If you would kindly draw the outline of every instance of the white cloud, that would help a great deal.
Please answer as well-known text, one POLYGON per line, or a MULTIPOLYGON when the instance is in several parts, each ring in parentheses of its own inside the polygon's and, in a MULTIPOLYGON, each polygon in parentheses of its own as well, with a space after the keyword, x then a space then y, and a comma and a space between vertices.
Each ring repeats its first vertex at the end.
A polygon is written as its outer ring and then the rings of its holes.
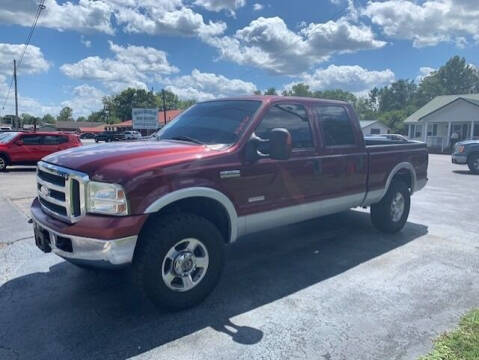
MULTIPOLYGON (((107 0, 89 1, 91 0, 79 0, 77 4, 70 2, 65 2, 60 4, 55 0, 45 0, 45 9, 42 13, 37 26, 52 28, 59 30, 74 30, 83 32, 98 31, 110 34, 114 33, 111 23, 111 17, 112 9, 107 0)), ((0 22, 6 24, 16 24, 31 27, 38 7, 38 2, 34 0, 2 0, 2 5, 0 9, 0 22)))
MULTIPOLYGON (((118 24, 125 32, 147 33, 157 35, 163 34, 170 35, 192 36, 201 35, 218 35, 224 32, 227 25, 223 22, 205 22, 202 15, 193 11, 184 4, 182 0, 164 0, 160 1, 152 0, 79 0, 75 3, 69 1, 60 3, 59 0, 46 0, 45 6, 38 23, 39 27, 53 28, 60 31, 67 30, 72 30, 84 33, 101 32, 111 35, 115 33, 114 24, 118 24)), ((0 11, 0 23, 9 24, 16 24, 30 27, 34 19, 38 5, 36 0, 2 0, 0 11)), ((240 2, 245 0, 236 0, 240 2)))
POLYGON ((191 74, 170 79, 166 79, 165 83, 167 89, 173 92, 183 99, 187 99, 206 100, 220 97, 244 95, 252 95, 257 88, 253 83, 237 79, 230 79, 223 76, 212 73, 203 73, 196 69, 194 69, 191 74))
POLYGON ((103 106, 102 99, 106 94, 102 91, 92 86, 84 84, 75 87, 72 92, 73 96, 71 99, 62 102, 61 105, 63 107, 68 106, 73 109, 73 117, 76 118, 80 116, 88 116, 91 112, 100 110, 103 106))
POLYGON ((427 0, 423 2, 404 0, 388 0, 384 1, 369 1, 365 8, 361 9, 361 15, 367 16, 375 24, 381 27, 385 34, 393 38, 412 40, 415 47, 434 46, 441 42, 454 42, 460 47, 466 46, 468 37, 479 42, 479 9, 477 0, 427 0))
POLYGON ((153 35, 158 35, 162 34, 167 35, 194 36, 198 35, 205 36, 210 36, 222 34, 226 28, 225 22, 211 22, 205 23, 202 15, 182 5, 181 1, 165 2, 148 1, 144 2, 130 1, 135 6, 117 6, 115 13, 115 17, 119 24, 123 26, 124 31, 134 33, 145 33, 153 35))
POLYGON ((291 31, 280 17, 265 18, 259 17, 247 26, 237 31, 234 36, 214 37, 203 38, 207 43, 217 48, 222 58, 227 59, 242 65, 249 65, 268 70, 273 73, 282 74, 298 74, 317 64, 326 60, 332 55, 338 53, 345 53, 368 49, 375 49, 383 46, 387 43, 376 39, 371 29, 363 24, 357 25, 352 23, 346 18, 319 24, 312 23, 304 27, 298 32, 291 31))
POLYGON ((90 48, 92 44, 93 43, 89 40, 85 39, 83 35, 82 35, 80 39, 80 41, 85 47, 90 48))
MULTIPOLYGON (((32 74, 44 72, 49 69, 50 65, 46 60, 40 48, 30 45, 26 51, 21 65, 18 72, 26 74, 32 74)), ((17 59, 17 66, 20 66, 19 61, 24 49, 24 44, 18 44, 0 43, 0 74, 12 75, 13 71, 13 60, 17 59)))
POLYGON ((167 54, 163 51, 150 47, 146 47, 129 45, 125 48, 110 41, 110 49, 115 54, 114 58, 101 58, 97 56, 89 57, 85 58, 74 64, 65 64, 60 67, 61 71, 69 77, 77 79, 98 81, 111 90, 118 91, 127 87, 148 88, 147 82, 158 81, 161 75, 166 75, 178 72, 178 68, 170 64, 167 59, 167 54))
POLYGON ((289 89, 296 83, 301 82, 309 85, 311 90, 326 90, 343 89, 354 93, 357 95, 362 95, 372 88, 388 85, 395 80, 395 74, 389 69, 379 71, 373 70, 369 70, 357 65, 351 66, 341 66, 331 65, 326 68, 317 69, 312 73, 303 73, 299 80, 286 85, 285 88, 289 89))
POLYGON ((426 67, 420 67, 420 72, 418 76, 416 77, 416 81, 417 83, 421 82, 424 78, 428 76, 433 72, 437 70, 437 69, 430 67, 424 66, 426 67))
POLYGON ((263 5, 259 3, 255 3, 254 5, 253 3, 253 10, 255 11, 259 11, 263 9, 264 9, 264 5, 263 5))
POLYGON ((205 8, 210 11, 218 12, 222 10, 226 10, 233 14, 234 14, 234 10, 239 8, 245 6, 247 0, 195 0, 194 4, 205 8))

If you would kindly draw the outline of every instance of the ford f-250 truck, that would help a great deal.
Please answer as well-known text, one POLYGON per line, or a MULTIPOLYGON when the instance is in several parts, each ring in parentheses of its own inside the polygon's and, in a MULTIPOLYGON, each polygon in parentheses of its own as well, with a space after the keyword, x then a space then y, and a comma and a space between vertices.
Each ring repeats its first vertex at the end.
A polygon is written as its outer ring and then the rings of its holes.
POLYGON ((358 207, 371 207, 372 222, 379 230, 389 233, 397 232, 404 226, 409 214, 411 195, 424 187, 427 181, 428 154, 424 143, 370 139, 365 142, 356 116, 351 106, 343 102, 305 98, 253 96, 209 101, 194 105, 158 132, 155 141, 96 145, 63 151, 46 157, 38 165, 37 177, 38 197, 34 200, 31 210, 37 247, 46 252, 53 252, 71 262, 83 266, 99 266, 118 267, 131 264, 139 286, 155 303, 172 308, 185 308, 198 303, 212 291, 219 279, 225 259, 224 247, 243 235, 358 207))

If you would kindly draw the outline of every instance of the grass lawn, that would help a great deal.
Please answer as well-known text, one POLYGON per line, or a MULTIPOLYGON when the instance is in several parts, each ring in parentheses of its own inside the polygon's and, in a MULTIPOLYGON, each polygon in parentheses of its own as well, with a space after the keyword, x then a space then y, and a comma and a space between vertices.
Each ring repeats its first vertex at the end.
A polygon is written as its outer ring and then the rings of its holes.
POLYGON ((421 358, 421 360, 479 360, 479 309, 472 311, 462 318, 458 328, 449 333, 441 335, 435 342, 434 349, 427 355, 421 358))

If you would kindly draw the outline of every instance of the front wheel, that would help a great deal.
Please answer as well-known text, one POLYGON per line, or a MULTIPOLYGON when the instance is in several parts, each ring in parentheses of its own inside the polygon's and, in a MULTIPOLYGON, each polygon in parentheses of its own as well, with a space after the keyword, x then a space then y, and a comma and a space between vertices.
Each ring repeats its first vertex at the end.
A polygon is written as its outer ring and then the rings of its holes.
POLYGON ((181 213, 160 217, 158 221, 149 223, 141 233, 133 264, 137 282, 140 288, 150 300, 157 305, 176 310, 184 309, 198 304, 213 290, 218 282, 223 269, 224 257, 224 241, 216 226, 206 219, 193 214, 181 213))
POLYGON ((380 202, 371 206, 371 220, 374 226, 379 230, 386 233, 395 233, 401 230, 404 226, 408 217, 410 209, 410 192, 408 187, 403 181, 393 181, 390 186, 386 194, 380 202))
POLYGON ((5 171, 7 167, 8 163, 8 162, 5 156, 1 155, 0 156, 0 172, 5 171))
POLYGON ((479 174, 479 154, 473 154, 475 155, 471 155, 468 160, 468 166, 471 172, 475 174, 479 174))

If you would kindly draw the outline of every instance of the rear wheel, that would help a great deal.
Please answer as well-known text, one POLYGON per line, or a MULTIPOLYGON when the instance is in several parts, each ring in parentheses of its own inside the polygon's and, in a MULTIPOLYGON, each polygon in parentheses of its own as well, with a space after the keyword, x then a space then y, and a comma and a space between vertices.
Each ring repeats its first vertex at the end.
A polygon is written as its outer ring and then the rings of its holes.
POLYGON ((395 233, 401 230, 404 226, 408 217, 410 209, 410 192, 408 187, 403 181, 393 181, 390 186, 386 194, 380 202, 371 206, 371 219, 374 226, 380 231, 388 233, 395 233))
POLYGON ((224 242, 219 230, 209 221, 194 214, 180 213, 161 217, 157 222, 151 223, 141 233, 138 246, 135 252, 134 269, 138 285, 148 298, 157 305, 178 310, 194 306, 201 302, 215 287, 219 280, 223 268, 224 258, 224 242))
POLYGON ((468 160, 468 166, 471 172, 475 174, 479 174, 479 154, 474 154, 470 156, 468 160))
POLYGON ((5 171, 7 167, 8 163, 8 162, 7 158, 3 155, 0 155, 0 171, 5 171))

